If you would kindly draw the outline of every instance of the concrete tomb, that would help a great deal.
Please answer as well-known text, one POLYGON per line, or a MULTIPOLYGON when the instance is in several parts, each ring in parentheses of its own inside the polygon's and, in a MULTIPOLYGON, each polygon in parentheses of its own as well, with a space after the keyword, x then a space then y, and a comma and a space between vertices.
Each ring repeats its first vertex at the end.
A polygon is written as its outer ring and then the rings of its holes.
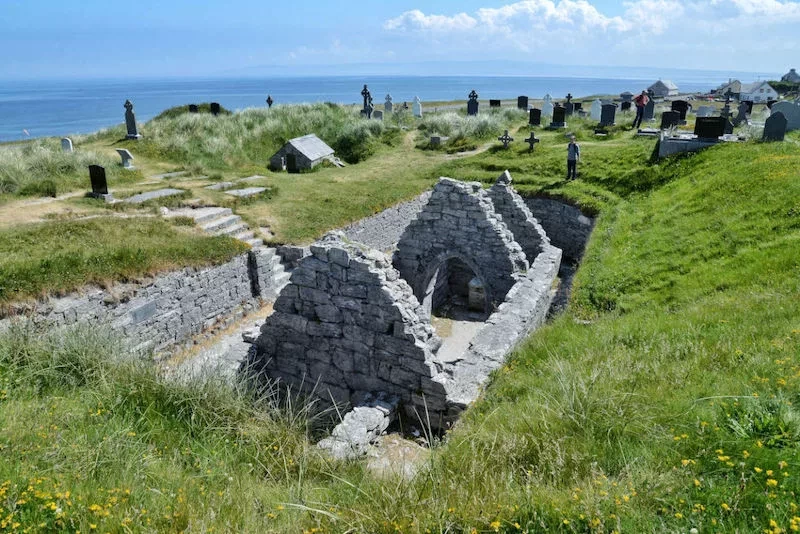
POLYGON ((780 111, 775 111, 766 119, 762 139, 764 141, 783 141, 786 133, 788 121, 780 111))
POLYGON ((468 96, 467 109, 467 114, 471 116, 477 115, 479 111, 479 104, 478 100, 479 96, 475 90, 472 90, 468 96))
POLYGON ((215 116, 219 115, 221 108, 220 104, 213 101, 210 105, 210 110, 211 114, 215 116))
POLYGON ((526 96, 518 96, 517 101, 517 108, 519 109, 526 110, 527 112, 529 105, 529 98, 526 96))
POLYGON ((505 130, 504 134, 502 136, 498 137, 498 141, 500 141, 503 143, 503 147, 504 149, 508 149, 509 143, 514 141, 513 137, 509 136, 509 134, 508 130, 505 130))
POLYGON ((597 99, 592 102, 590 110, 590 117, 591 119, 599 122, 601 118, 602 110, 602 101, 599 99, 597 99))
POLYGON ((125 113, 125 117, 127 133, 126 138, 138 140, 142 137, 138 132, 134 113, 133 109, 133 105, 130 100, 126 100, 124 106, 126 111, 125 113))
POLYGON ((602 127, 611 126, 615 125, 616 105, 614 104, 603 104, 601 111, 601 117, 599 122, 599 126, 602 127))
POLYGON ((511 178, 506 171, 488 192, 479 184, 441 178, 422 209, 403 232, 392 260, 378 251, 345 239, 343 233, 331 233, 311 247, 311 255, 299 260, 289 283, 281 292, 242 370, 252 377, 263 378, 291 392, 314 396, 325 404, 346 403, 361 407, 366 399, 391 398, 415 421, 421 416, 434 429, 446 429, 477 396, 492 371, 502 365, 508 352, 543 321, 553 296, 552 285, 560 265, 561 250, 553 246, 523 200, 510 186, 511 178), (440 351, 443 342, 431 325, 431 315, 456 311, 485 320, 466 349, 458 349, 459 355, 440 351))
POLYGON ((800 103, 784 101, 773 104, 771 111, 772 113, 781 112, 787 121, 787 132, 800 129, 800 103))
POLYGON ((73 143, 71 139, 69 138, 63 138, 61 141, 61 147, 63 152, 68 153, 72 153, 74 149, 73 148, 73 143))
POLYGON ((542 110, 536 108, 532 108, 529 113, 529 126, 540 126, 541 124, 542 110))
POLYGON ((412 110, 413 116, 418 118, 422 118, 423 114, 422 105, 420 98, 416 95, 412 103, 412 110))
POLYGON ((725 134, 725 124, 727 119, 723 117, 697 117, 695 123, 694 134, 702 139, 711 139, 716 140, 725 134))
POLYGON ((548 94, 546 94, 543 99, 542 114, 543 117, 552 117, 553 113, 554 107, 552 103, 552 97, 548 94))
POLYGON ((130 170, 134 170, 135 168, 132 163, 134 159, 133 155, 126 149, 115 149, 121 158, 121 165, 126 169, 130 170))

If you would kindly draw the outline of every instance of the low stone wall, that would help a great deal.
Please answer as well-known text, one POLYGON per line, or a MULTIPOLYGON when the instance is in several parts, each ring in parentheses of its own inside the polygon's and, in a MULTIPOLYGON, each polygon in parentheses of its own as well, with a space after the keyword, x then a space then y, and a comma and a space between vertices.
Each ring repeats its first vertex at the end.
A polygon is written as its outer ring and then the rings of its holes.
MULTIPOLYGON (((134 350, 160 349, 183 342, 204 331, 219 326, 226 326, 260 305, 260 298, 273 298, 277 291, 276 278, 283 270, 273 249, 260 248, 238 256, 221 265, 198 269, 188 268, 160 275, 146 282, 137 284, 118 284, 109 289, 89 289, 61 298, 52 298, 37 304, 27 314, 34 323, 54 327, 69 326, 80 322, 109 326, 123 336, 134 350)), ((5 318, 0 323, 9 323, 14 318, 5 318)))
POLYGON ((545 231, 552 245, 561 249, 565 259, 576 261, 582 258, 585 248, 595 224, 594 219, 583 214, 580 209, 569 204, 557 200, 544 197, 527 197, 524 201, 545 231))

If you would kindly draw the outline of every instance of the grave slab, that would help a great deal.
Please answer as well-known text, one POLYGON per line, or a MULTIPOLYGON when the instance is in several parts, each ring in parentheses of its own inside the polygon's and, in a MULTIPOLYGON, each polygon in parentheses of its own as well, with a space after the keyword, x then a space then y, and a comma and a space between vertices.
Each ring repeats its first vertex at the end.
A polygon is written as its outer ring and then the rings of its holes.
POLYGON ((183 190, 168 188, 166 188, 135 195, 124 200, 124 202, 134 204, 139 204, 156 199, 179 195, 184 193, 183 190))
POLYGON ((226 191, 226 194, 234 196, 241 198, 247 198, 255 196, 267 190, 267 188, 263 187, 251 187, 249 188, 230 190, 226 191))

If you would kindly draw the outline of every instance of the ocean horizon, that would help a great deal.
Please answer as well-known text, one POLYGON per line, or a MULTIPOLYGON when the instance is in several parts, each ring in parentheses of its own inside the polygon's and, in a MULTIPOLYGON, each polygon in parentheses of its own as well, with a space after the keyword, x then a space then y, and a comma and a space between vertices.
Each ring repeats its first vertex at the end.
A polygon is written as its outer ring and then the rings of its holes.
MULTIPOLYGON (((17 141, 30 138, 87 134, 124 123, 124 100, 129 99, 134 103, 137 122, 144 123, 170 107, 205 102, 217 102, 227 109, 238 110, 253 107, 265 107, 266 95, 271 95, 276 105, 307 103, 324 101, 342 104, 357 104, 361 102, 360 93, 364 84, 368 85, 376 104, 383 104, 386 94, 391 94, 395 104, 410 103, 416 95, 424 102, 466 100, 469 92, 475 89, 483 102, 489 99, 513 99, 522 94, 536 100, 549 93, 554 99, 561 100, 570 92, 577 99, 591 95, 641 91, 656 80, 644 77, 610 78, 500 75, 496 76, 355 76, 346 76, 180 79, 0 81, 0 142, 17 141)), ((697 73, 688 78, 672 78, 682 92, 707 91, 721 84, 718 73, 705 75, 697 73)))

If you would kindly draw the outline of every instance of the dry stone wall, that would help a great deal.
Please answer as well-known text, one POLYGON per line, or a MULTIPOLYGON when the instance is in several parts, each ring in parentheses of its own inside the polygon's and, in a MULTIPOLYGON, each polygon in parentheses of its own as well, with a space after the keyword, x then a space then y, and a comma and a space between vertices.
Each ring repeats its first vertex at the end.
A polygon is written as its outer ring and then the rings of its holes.
POLYGON ((277 381, 297 393, 313 394, 324 400, 346 404, 369 393, 380 392, 397 396, 408 410, 437 407, 444 409, 445 395, 443 385, 434 379, 442 369, 434 354, 441 344, 430 323, 421 317, 421 307, 410 287, 392 266, 387 256, 375 250, 345 242, 341 233, 333 233, 311 248, 311 256, 301 259, 290 280, 274 304, 274 313, 267 319, 256 342, 255 356, 245 366, 248 373, 277 381))
POLYGON ((428 202, 406 229, 398 243, 393 262, 403 278, 408 281, 418 299, 423 300, 428 290, 428 285, 438 269, 447 259, 454 257, 466 263, 486 285, 489 303, 498 306, 521 273, 527 271, 529 264, 521 247, 496 211, 489 195, 477 182, 461 182, 448 178, 441 178, 436 185, 428 202))
POLYGON ((538 255, 544 251, 550 243, 549 238, 524 201, 513 189, 511 185, 512 179, 509 172, 505 171, 497 180, 488 192, 496 212, 502 216, 502 220, 511 231, 514 237, 525 253, 529 263, 533 263, 538 255))
MULTIPOLYGON (((39 303, 27 313, 34 323, 54 327, 69 326, 78 323, 107 326, 122 335, 134 350, 160 349, 183 342, 204 331, 219 325, 229 324, 260 305, 260 298, 273 298, 278 289, 279 277, 283 271, 274 249, 260 248, 238 256, 222 265, 196 269, 189 268, 160 275, 145 283, 129 284, 118 284, 109 289, 87 289, 79 293, 39 303)), ((15 318, 7 318, 0 322, 9 322, 15 318)))
POLYGON ((544 229, 552 244, 562 250, 565 258, 575 261, 582 258, 586 244, 594 228, 594 219, 583 214, 579 208, 558 200, 542 197, 532 197, 523 199, 544 229))

